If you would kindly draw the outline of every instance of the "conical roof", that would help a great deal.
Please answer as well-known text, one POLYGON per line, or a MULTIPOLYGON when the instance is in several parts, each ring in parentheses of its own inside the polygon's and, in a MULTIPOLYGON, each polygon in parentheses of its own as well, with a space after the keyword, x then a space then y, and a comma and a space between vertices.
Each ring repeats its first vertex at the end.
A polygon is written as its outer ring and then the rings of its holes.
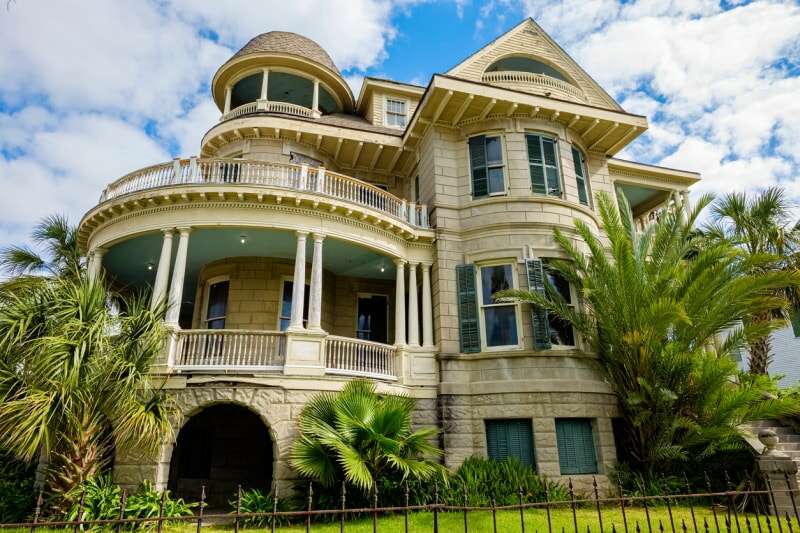
POLYGON ((235 58, 250 54, 265 53, 278 53, 296 55, 311 60, 324 66, 341 76, 340 72, 329 55, 321 46, 311 39, 295 33, 279 31, 271 31, 257 36, 252 39, 232 57, 235 58))

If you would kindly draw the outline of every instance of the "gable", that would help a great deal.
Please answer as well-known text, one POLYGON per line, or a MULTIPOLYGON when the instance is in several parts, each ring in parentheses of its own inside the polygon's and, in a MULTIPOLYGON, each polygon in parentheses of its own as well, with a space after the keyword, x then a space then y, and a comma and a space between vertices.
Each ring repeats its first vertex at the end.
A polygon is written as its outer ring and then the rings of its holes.
POLYGON ((532 20, 528 18, 451 69, 447 74, 468 80, 551 97, 616 110, 623 110, 575 61, 532 20), (532 67, 533 73, 516 71, 527 63, 540 63, 540 68, 532 67), (486 71, 498 62, 501 69, 494 68, 490 73, 486 71))

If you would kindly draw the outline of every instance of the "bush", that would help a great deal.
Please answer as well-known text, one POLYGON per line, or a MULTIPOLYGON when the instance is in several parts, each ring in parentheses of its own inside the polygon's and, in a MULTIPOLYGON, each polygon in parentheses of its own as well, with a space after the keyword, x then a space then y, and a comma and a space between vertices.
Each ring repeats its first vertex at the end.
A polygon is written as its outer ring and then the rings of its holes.
MULTIPOLYGON (((256 489, 242 490, 240 505, 240 511, 242 514, 253 513, 272 513, 274 504, 274 500, 272 494, 256 489)), ((262 516, 241 518, 241 523, 246 526, 259 527, 265 527, 271 524, 271 516, 262 516)), ((277 502, 277 511, 282 512, 293 510, 291 504, 288 500, 279 498, 277 502)), ((276 523, 282 525, 291 523, 290 517, 277 517, 276 523)), ((236 501, 234 500, 228 503, 235 509, 236 505, 236 501)))
POLYGON ((34 482, 35 468, 17 460, 7 453, 0 451, 0 523, 8 523, 23 522, 32 516, 35 505, 35 495, 34 482))
MULTIPOLYGON (((158 517, 161 503, 162 494, 154 489, 149 481, 145 481, 128 499, 126 507, 126 516, 130 517, 145 518, 153 518, 158 517)), ((193 515, 192 509, 198 505, 195 503, 186 503, 182 498, 172 499, 167 489, 164 501, 164 507, 163 516, 174 517, 189 516, 193 515)))

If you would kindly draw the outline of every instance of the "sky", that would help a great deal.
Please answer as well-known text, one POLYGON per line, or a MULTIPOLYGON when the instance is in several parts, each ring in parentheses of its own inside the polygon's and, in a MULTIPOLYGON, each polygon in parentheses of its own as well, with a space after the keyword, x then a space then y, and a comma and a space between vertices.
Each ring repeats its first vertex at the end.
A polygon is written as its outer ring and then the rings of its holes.
POLYGON ((755 191, 780 183, 800 206, 800 6, 797 2, 673 0, 570 0, 563 2, 548 0, 214 0, 1 0, 0 5, 0 186, 0 246, 25 242, 33 224, 52 213, 64 213, 75 223, 97 200, 104 186, 128 172, 175 157, 197 155, 202 134, 220 117, 210 98, 209 82, 216 69, 253 36, 271 30, 295 31, 315 40, 329 52, 357 94, 363 76, 370 75, 426 85, 433 73, 446 71, 527 16, 531 16, 628 111, 648 116, 650 129, 619 155, 628 159, 701 172, 704 179, 691 191, 696 195, 704 192, 755 191))

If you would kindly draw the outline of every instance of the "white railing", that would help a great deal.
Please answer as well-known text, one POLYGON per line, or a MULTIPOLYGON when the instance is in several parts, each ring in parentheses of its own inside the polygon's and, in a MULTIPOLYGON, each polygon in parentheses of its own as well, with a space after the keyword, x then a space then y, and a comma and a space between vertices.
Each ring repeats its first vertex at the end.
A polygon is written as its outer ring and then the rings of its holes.
POLYGON ((191 158, 147 167, 122 177, 107 187, 99 198, 101 202, 135 192, 166 186, 198 184, 228 184, 264 186, 311 192, 373 209, 417 227, 429 228, 427 206, 408 203, 381 189, 355 178, 324 169, 295 164, 231 159, 205 159, 191 158))
POLYGON ((568 83, 544 74, 518 71, 495 71, 483 73, 482 81, 486 83, 513 84, 532 84, 555 90, 577 99, 581 101, 585 101, 585 97, 582 91, 576 87, 568 83))
POLYGON ((313 110, 303 106, 287 102, 262 100, 257 100, 239 106, 222 115, 219 121, 223 121, 254 113, 265 112, 288 114, 304 117, 313 117, 313 110))
POLYGON ((277 370, 282 369, 285 359, 286 339, 284 334, 280 332, 241 330, 184 330, 176 332, 177 339, 175 344, 174 363, 175 369, 212 370, 245 369, 264 371, 277 370))
POLYGON ((374 377, 385 379, 396 379, 397 375, 395 366, 396 350, 394 346, 370 341, 334 336, 328 336, 326 340, 326 373, 374 377))

